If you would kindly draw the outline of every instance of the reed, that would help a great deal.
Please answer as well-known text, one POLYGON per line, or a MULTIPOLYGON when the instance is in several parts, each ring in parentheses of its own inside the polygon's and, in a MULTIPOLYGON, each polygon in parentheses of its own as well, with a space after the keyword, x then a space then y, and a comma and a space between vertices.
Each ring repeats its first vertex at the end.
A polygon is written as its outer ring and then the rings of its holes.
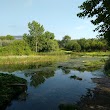
POLYGON ((3 57, 5 56, 0 57, 0 62, 1 66, 3 64, 25 64, 32 63, 47 62, 54 62, 67 60, 69 57, 66 55, 37 55, 35 56, 11 56, 3 57))

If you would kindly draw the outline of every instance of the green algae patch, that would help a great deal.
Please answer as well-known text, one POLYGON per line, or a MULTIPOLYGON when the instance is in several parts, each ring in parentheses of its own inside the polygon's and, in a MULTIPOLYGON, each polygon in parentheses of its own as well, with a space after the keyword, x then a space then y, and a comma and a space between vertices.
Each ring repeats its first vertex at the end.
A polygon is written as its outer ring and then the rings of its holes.
POLYGON ((86 71, 93 71, 97 70, 101 68, 103 68, 104 65, 107 59, 108 58, 102 57, 76 57, 78 58, 70 59, 70 60, 59 64, 58 67, 58 68, 67 69, 74 69, 79 71, 83 71, 81 72, 86 71))
POLYGON ((27 81, 25 79, 21 78, 18 77, 13 75, 0 73, 0 107, 1 109, 5 109, 6 105, 10 103, 10 101, 26 90, 27 87, 26 84, 27 81))

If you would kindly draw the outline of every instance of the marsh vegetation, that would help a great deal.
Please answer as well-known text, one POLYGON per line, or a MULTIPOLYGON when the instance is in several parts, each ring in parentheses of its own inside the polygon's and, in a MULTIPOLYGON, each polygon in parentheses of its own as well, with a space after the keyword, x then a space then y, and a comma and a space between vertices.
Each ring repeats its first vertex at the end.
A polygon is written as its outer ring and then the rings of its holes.
POLYGON ((11 74, 12 75, 0 73, 0 109, 3 110, 6 108, 6 107, 11 101, 13 99, 18 95, 19 95, 23 92, 26 91, 26 84, 27 81, 25 79, 17 77, 11 74), (23 87, 24 85, 25 87, 23 87))

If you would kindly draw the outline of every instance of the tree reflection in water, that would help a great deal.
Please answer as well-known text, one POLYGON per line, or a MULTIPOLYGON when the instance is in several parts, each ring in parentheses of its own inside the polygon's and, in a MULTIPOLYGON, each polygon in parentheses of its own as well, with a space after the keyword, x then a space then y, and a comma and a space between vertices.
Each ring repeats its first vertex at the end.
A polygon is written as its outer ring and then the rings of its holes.
MULTIPOLYGON (((53 67, 48 68, 50 67, 46 68, 44 68, 40 70, 35 72, 35 73, 28 74, 30 77, 31 75, 30 81, 31 79, 30 85, 36 87, 40 84, 44 83, 46 79, 54 76, 55 72, 55 68, 53 67)), ((27 74, 25 75, 27 76, 27 74)))

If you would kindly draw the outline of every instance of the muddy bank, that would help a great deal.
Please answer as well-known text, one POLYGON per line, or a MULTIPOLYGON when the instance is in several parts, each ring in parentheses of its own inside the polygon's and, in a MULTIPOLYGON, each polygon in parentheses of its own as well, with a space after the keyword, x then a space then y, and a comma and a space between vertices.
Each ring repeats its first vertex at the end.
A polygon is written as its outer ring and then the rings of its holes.
POLYGON ((95 78, 91 79, 93 80, 93 82, 97 83, 97 87, 92 90, 90 89, 88 89, 86 95, 85 95, 81 97, 80 102, 79 102, 76 104, 63 104, 59 105, 59 109, 62 110, 110 110, 110 78, 108 77, 104 77, 102 78, 95 78))
POLYGON ((110 78, 108 77, 105 77, 101 78, 95 78, 91 79, 93 80, 93 82, 97 83, 97 87, 93 90, 88 90, 87 95, 82 97, 81 100, 78 105, 80 106, 80 110, 110 110, 110 78))

